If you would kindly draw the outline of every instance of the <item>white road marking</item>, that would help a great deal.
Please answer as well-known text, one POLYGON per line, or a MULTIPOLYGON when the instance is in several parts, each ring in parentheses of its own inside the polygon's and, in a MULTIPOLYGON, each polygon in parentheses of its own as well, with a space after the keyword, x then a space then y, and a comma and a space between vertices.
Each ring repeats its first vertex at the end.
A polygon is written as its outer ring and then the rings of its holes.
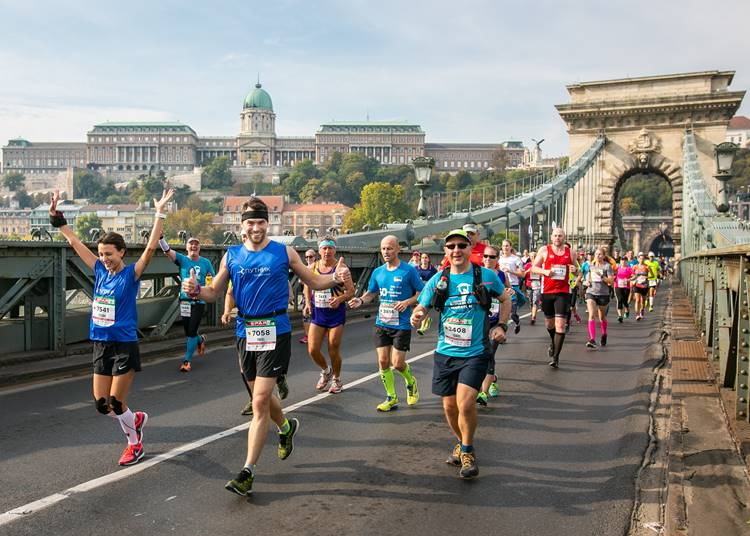
POLYGON ((91 406, 93 402, 77 402, 75 403, 69 404, 64 406, 60 406, 58 409, 69 411, 71 411, 84 408, 89 407, 91 406))
POLYGON ((173 386, 178 385, 183 383, 187 383, 187 378, 182 380, 177 380, 173 381, 148 387, 140 388, 139 391, 152 391, 159 390, 164 388, 173 386))

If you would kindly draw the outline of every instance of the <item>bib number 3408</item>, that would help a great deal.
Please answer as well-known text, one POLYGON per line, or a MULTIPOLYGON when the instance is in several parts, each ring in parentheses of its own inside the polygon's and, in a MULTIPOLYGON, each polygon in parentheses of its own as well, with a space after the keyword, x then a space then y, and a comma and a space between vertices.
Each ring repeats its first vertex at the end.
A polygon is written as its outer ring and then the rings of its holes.
POLYGON ((257 320, 249 320, 245 322, 246 336, 246 351, 267 351, 274 350, 276 346, 276 324, 274 319, 259 319, 257 320))
POLYGON ((452 346, 463 347, 467 347, 471 346, 472 338, 472 323, 471 319, 448 318, 443 325, 445 342, 452 346))

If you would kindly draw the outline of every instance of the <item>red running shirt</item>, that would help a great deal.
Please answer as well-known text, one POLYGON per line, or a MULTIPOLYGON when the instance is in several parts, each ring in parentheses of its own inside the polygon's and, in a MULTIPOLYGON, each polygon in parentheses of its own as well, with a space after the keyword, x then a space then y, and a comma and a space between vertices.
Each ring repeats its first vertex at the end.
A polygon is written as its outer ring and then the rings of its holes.
POLYGON ((570 249, 566 245, 562 255, 555 254, 552 247, 548 245, 545 259, 542 266, 546 270, 552 270, 551 276, 544 276, 543 281, 542 294, 569 293, 570 289, 569 280, 569 266, 573 264, 570 249))

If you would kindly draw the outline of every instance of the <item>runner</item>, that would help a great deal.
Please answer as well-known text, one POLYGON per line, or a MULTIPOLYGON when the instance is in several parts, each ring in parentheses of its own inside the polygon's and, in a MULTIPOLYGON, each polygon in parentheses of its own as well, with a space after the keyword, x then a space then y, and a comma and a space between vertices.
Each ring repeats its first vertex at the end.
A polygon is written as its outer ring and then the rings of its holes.
POLYGON ((551 342, 548 352, 550 359, 549 366, 557 369, 559 365, 559 359, 565 338, 566 322, 566 317, 571 304, 571 295, 569 289, 569 274, 578 272, 577 262, 572 257, 570 247, 565 244, 565 232, 560 228, 555 228, 551 236, 552 243, 541 248, 535 258, 532 271, 543 276, 542 287, 542 309, 545 316, 545 323, 551 342))
MULTIPOLYGON (((572 317, 576 318, 576 323, 581 324, 581 318, 577 310, 577 307, 583 285, 583 277, 580 269, 577 274, 572 272, 568 274, 570 290, 570 303, 566 318, 565 334, 569 333, 572 322, 572 317)), ((584 251, 579 250, 577 256, 578 262, 586 264, 584 251)), ((570 244, 566 242, 565 246, 572 249, 570 244)))
POLYGON ((136 372, 141 370, 137 331, 137 312, 136 303, 141 276, 152 258, 161 236, 166 207, 174 195, 174 189, 164 190, 159 201, 154 200, 155 218, 148 242, 139 260, 135 264, 125 265, 126 244, 122 236, 113 232, 106 233, 97 243, 97 256, 79 240, 72 228, 68 226, 63 213, 57 210, 57 204, 60 199, 59 191, 55 191, 49 206, 50 224, 59 230, 82 261, 95 274, 89 336, 93 344, 93 396, 96 409, 102 414, 117 419, 127 438, 127 445, 119 458, 118 465, 125 466, 135 464, 144 457, 143 438, 143 428, 149 417, 143 410, 133 412, 128 404, 128 397, 136 372))
MULTIPOLYGON (((205 302, 198 300, 192 300, 181 290, 179 297, 180 305, 180 313, 186 338, 186 352, 178 370, 190 373, 193 354, 197 351, 198 355, 203 355, 205 351, 205 336, 197 333, 205 311, 205 302)), ((215 275, 215 270, 209 259, 200 256, 200 240, 196 237, 191 237, 187 240, 186 247, 187 255, 176 253, 162 237, 159 241, 159 245, 167 257, 179 267, 181 280, 189 278, 191 270, 194 271, 199 284, 204 285, 215 275)))
MULTIPOLYGON (((483 255, 486 244, 479 241, 479 231, 477 223, 473 221, 469 221, 463 225, 462 229, 469 236, 471 243, 470 262, 478 266, 483 266, 483 255)), ((439 268, 442 270, 450 266, 449 256, 446 254, 439 268)))
POLYGON ((523 263, 519 257, 513 253, 512 242, 505 238, 502 242, 502 254, 498 260, 498 266, 506 275, 505 281, 514 291, 512 302, 511 320, 513 321, 515 326, 514 333, 518 334, 521 328, 520 319, 518 312, 518 308, 526 303, 525 298, 520 289, 520 278, 524 276, 525 272, 523 263))
POLYGON ((645 301, 648 294, 648 277, 650 273, 650 267, 645 262, 645 256, 642 251, 638 253, 638 261, 636 265, 632 267, 634 284, 633 282, 633 291, 635 298, 635 303, 634 307, 637 313, 636 320, 640 321, 643 317, 645 306, 645 301))
POLYGON ((459 477, 472 478, 479 474, 473 442, 477 423, 477 409, 476 398, 488 368, 490 340, 502 341, 506 335, 501 327, 489 328, 489 312, 492 296, 501 296, 504 288, 497 276, 492 271, 473 265, 470 261, 471 239, 466 231, 459 229, 449 232, 445 237, 444 250, 450 261, 450 267, 437 274, 427 283, 411 316, 411 326, 419 326, 427 312, 427 307, 435 307, 441 314, 438 342, 434 357, 432 392, 442 398, 444 412, 450 428, 458 441, 447 461, 451 465, 460 466, 459 477))
POLYGON ((416 381, 406 360, 406 353, 410 350, 411 332, 410 318, 412 307, 416 302, 424 284, 417 271, 412 265, 401 262, 398 257, 400 249, 397 236, 389 235, 381 239, 380 250, 385 263, 374 270, 370 278, 367 292, 360 297, 351 298, 348 303, 349 307, 355 309, 379 297, 379 307, 375 325, 374 340, 378 361, 380 376, 386 391, 386 399, 375 408, 379 411, 384 412, 392 411, 398 407, 393 369, 405 380, 408 406, 415 405, 419 399, 419 395, 416 381))
POLYGON ((415 249, 412 253, 409 263, 411 265, 415 267, 419 266, 419 265, 421 261, 421 252, 415 249))
MULTIPOLYGON (((437 273, 437 269, 431 264, 431 259, 427 253, 421 253, 420 264, 417 268, 417 271, 424 284, 433 276, 437 273)), ((431 317, 428 313, 425 317, 422 324, 416 332, 421 336, 423 336, 429 328, 431 324, 431 317)))
POLYGON ((295 250, 268 238, 268 207, 262 200, 254 197, 243 205, 241 220, 242 230, 248 236, 243 244, 229 247, 223 258, 217 275, 209 286, 201 287, 193 276, 183 282, 183 289, 191 297, 213 302, 223 295, 230 279, 238 308, 237 323, 237 350, 244 376, 253 394, 253 418, 248 431, 248 449, 244 467, 237 476, 225 485, 226 489, 243 496, 251 495, 255 468, 265 442, 271 420, 275 423, 279 431, 278 457, 283 460, 291 455, 294 447, 293 440, 300 427, 298 419, 287 419, 282 411, 279 399, 273 393, 277 376, 288 367, 291 351, 291 327, 288 316, 288 268, 292 270, 304 284, 315 290, 330 288, 348 282, 351 286, 351 275, 341 259, 331 276, 315 274, 304 265, 295 250))
POLYGON ((627 265, 631 267, 635 266, 638 262, 639 261, 635 258, 634 253, 631 249, 626 252, 627 265))
MULTIPOLYGON (((344 329, 346 314, 346 302, 354 296, 354 288, 350 281, 344 290, 330 289, 313 292, 307 289, 305 299, 305 310, 303 314, 311 317, 311 324, 308 334, 308 351, 315 364, 321 369, 320 376, 315 388, 320 391, 327 390, 331 393, 336 394, 341 392, 342 388, 341 374, 342 362, 340 347, 344 329), (324 338, 327 339, 330 367, 321 350, 324 338)), ((325 275, 334 273, 337 264, 335 239, 327 235, 319 243, 320 260, 316 262, 313 269, 314 273, 325 275)))
POLYGON ((659 264, 655 259, 655 256, 653 252, 648 252, 648 260, 644 263, 649 267, 648 284, 649 289, 648 296, 648 310, 649 312, 653 311, 653 305, 661 272, 659 264))
POLYGON ((615 273, 615 287, 617 302, 618 322, 623 323, 623 316, 626 320, 629 316, 629 303, 631 280, 633 273, 632 268, 628 266, 626 257, 621 257, 618 268, 615 273))
POLYGON ((607 346, 607 331, 608 323, 606 319, 606 310, 610 301, 610 288, 614 282, 612 266, 605 258, 603 248, 598 248, 594 251, 593 259, 589 265, 589 269, 587 274, 588 282, 586 294, 586 299, 588 315, 588 325, 589 339, 585 346, 592 348, 596 348, 596 317, 598 312, 599 323, 601 334, 600 346, 607 346))
POLYGON ((533 263, 537 253, 533 251, 530 254, 530 258, 528 263, 526 263, 524 267, 526 275, 526 286, 529 291, 529 300, 531 304, 531 309, 530 324, 534 325, 536 321, 536 317, 541 303, 541 275, 532 272, 533 263))
MULTIPOLYGON (((308 339, 310 323, 311 319, 310 316, 305 316, 305 312, 306 298, 308 291, 304 285, 303 288, 302 306, 303 314, 302 318, 303 322, 304 335, 297 341, 302 344, 308 344, 308 339)), ((313 269, 317 260, 317 253, 312 248, 305 251, 304 255, 308 268, 313 269)))
MULTIPOLYGON (((499 270, 498 261, 501 251, 496 247, 488 244, 483 254, 484 267, 496 273, 505 287, 504 293, 508 297, 493 297, 490 312, 489 324, 490 328, 500 325, 507 334, 507 324, 512 308, 512 297, 515 291, 506 285, 505 272, 499 270)), ((496 363, 495 356, 499 343, 494 340, 490 340, 489 363, 487 373, 482 383, 481 391, 477 394, 477 403, 483 406, 487 406, 489 397, 499 397, 498 378, 496 374, 496 363)))

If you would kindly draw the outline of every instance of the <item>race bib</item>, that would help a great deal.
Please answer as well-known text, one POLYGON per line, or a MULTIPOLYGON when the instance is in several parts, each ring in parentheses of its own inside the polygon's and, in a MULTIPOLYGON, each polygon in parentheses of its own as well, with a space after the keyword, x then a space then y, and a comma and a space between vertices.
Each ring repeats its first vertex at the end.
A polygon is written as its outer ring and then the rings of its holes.
POLYGON ((490 312, 490 316, 493 317, 498 315, 500 311, 500 304, 499 300, 495 299, 492 299, 491 303, 490 312))
POLYGON ((102 327, 108 327, 114 325, 115 321, 115 299, 112 297, 107 297, 95 296, 95 297, 92 303, 92 320, 95 325, 102 327))
POLYGON ((532 279, 531 282, 531 289, 533 290, 537 290, 541 288, 541 281, 537 279, 532 279))
POLYGON ((565 280, 567 273, 567 265, 551 265, 551 271, 550 278, 554 280, 565 280))
POLYGON ((617 283, 618 288, 628 288, 629 284, 629 280, 627 279, 619 279, 618 278, 617 283))
POLYGON ((330 289, 315 291, 314 296, 314 303, 315 307, 320 308, 330 308, 329 300, 332 298, 332 293, 330 289))
POLYGON ((258 319, 256 320, 249 320, 245 321, 246 340, 246 351, 267 351, 274 350, 276 346, 276 322, 272 319, 258 319))
POLYGON ((602 282, 602 274, 600 270, 592 270, 591 273, 591 282, 598 283, 602 282))
POLYGON ((385 324, 392 325, 399 325, 399 313, 394 307, 394 302, 380 302, 378 316, 381 322, 385 324))
POLYGON ((180 304, 180 313, 181 317, 191 317, 192 306, 191 302, 185 301, 181 301, 180 304))
POLYGON ((636 283, 641 285, 645 284, 647 280, 647 276, 643 275, 638 275, 636 279, 636 283))
POLYGON ((649 287, 656 287, 657 285, 657 281, 655 280, 650 280, 648 281, 649 287))
POLYGON ((458 347, 467 347, 471 346, 472 336, 472 319, 447 318, 443 325, 443 329, 444 339, 447 344, 458 347))

